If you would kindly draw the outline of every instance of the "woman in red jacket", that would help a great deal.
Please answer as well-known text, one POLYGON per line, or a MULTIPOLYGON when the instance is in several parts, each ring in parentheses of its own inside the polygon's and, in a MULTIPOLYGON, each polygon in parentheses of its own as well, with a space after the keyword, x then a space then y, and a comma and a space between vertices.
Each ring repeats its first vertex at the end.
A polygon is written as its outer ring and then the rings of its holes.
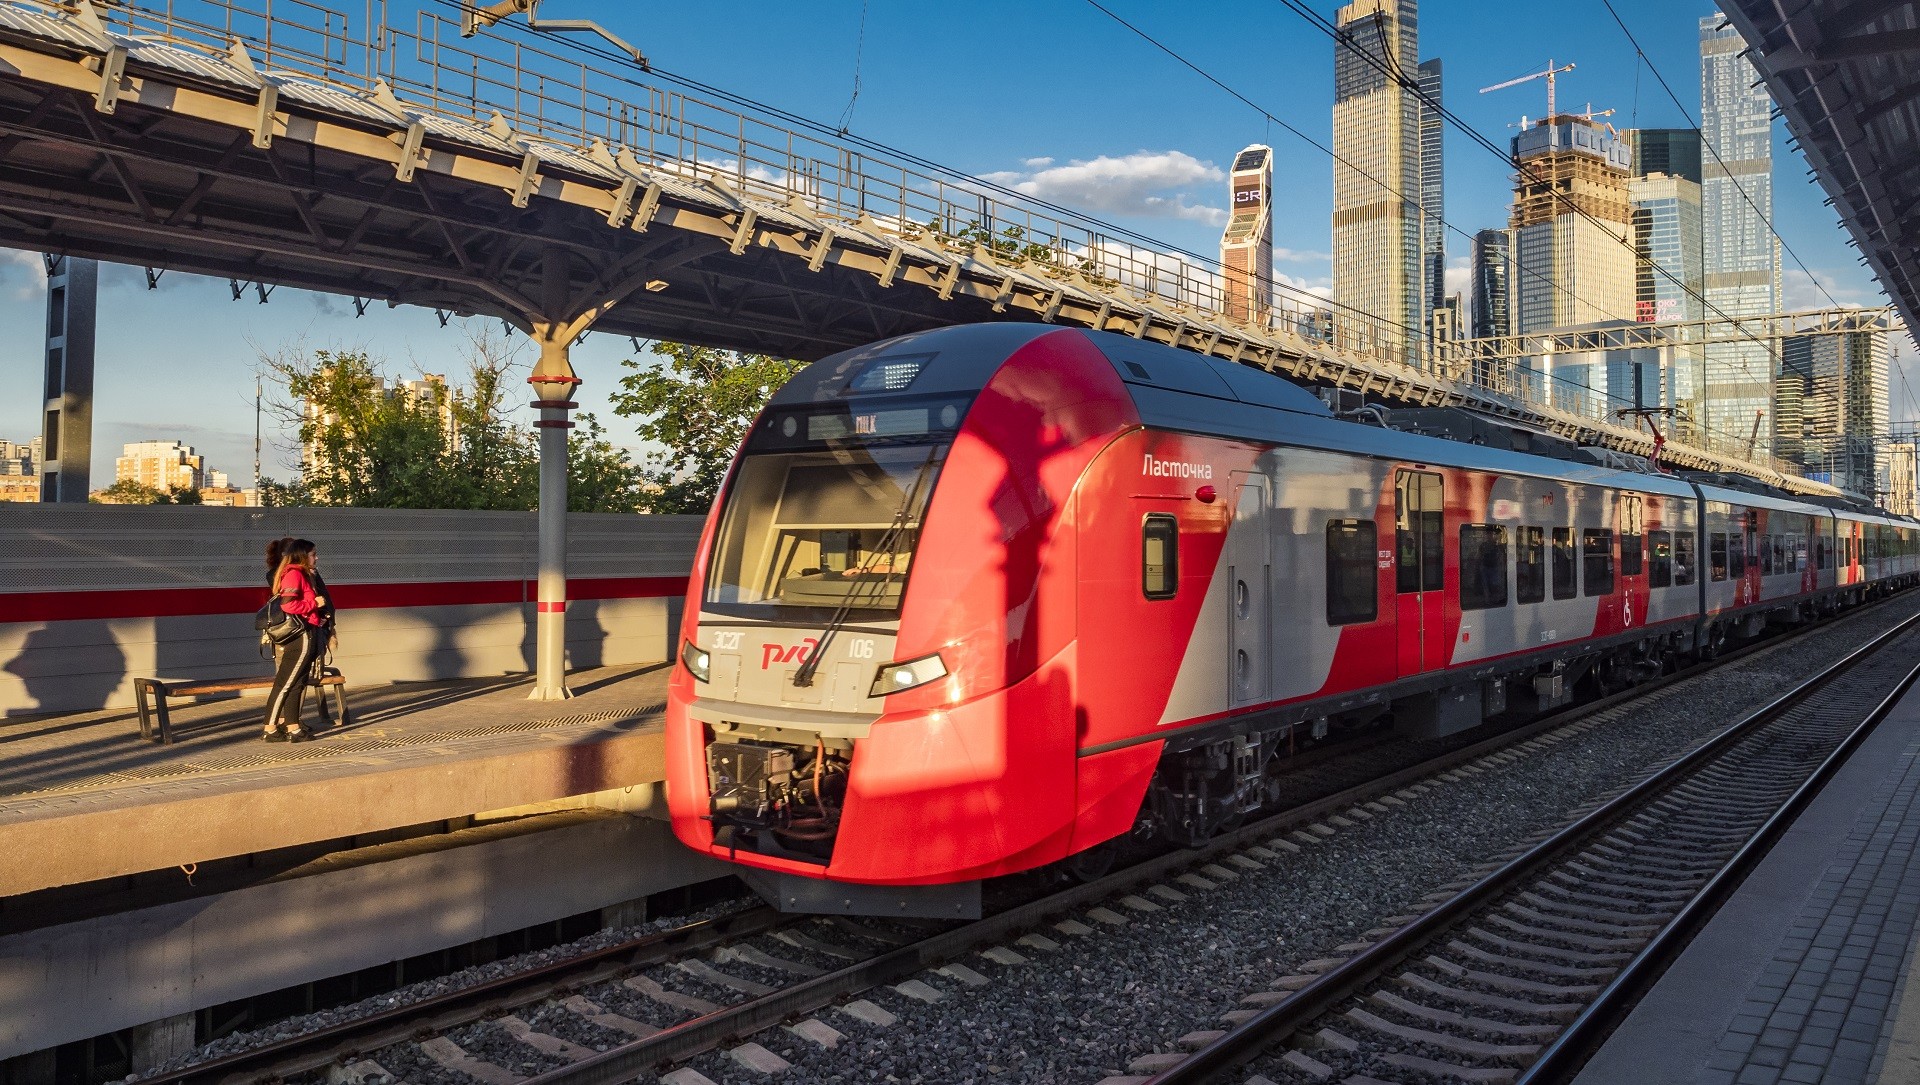
POLYGON ((313 664, 325 649, 327 599, 316 591, 314 567, 317 550, 312 542, 298 539, 281 541, 279 559, 270 585, 285 612, 300 617, 304 623, 301 636, 278 651, 275 680, 269 699, 263 738, 268 741, 306 741, 311 737, 301 726, 300 709, 313 664))

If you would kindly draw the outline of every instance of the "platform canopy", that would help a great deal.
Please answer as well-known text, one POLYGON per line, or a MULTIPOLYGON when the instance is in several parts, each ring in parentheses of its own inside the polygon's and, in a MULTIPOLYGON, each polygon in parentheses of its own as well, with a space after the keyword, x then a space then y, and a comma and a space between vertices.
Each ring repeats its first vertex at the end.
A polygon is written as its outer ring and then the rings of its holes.
POLYGON ((1749 56, 1766 82, 1790 129, 1853 241, 1911 329, 1920 327, 1920 74, 1920 13, 1914 0, 1820 0, 1784 5, 1768 0, 1718 0, 1721 9, 1750 45, 1749 56))

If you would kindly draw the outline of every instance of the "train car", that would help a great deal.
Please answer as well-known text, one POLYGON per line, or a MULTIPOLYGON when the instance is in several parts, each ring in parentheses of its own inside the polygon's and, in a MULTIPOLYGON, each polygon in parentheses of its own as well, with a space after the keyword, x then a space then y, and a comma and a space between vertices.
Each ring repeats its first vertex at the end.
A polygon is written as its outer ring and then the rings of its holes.
POLYGON ((1308 390, 1261 371, 1117 334, 999 323, 942 329, 851 350, 810 366, 777 394, 751 429, 706 527, 693 573, 668 708, 668 787, 674 830, 687 845, 737 864, 765 892, 793 908, 954 914, 978 880, 1078 857, 1142 827, 1193 845, 1261 808, 1287 752, 1339 729, 1388 723, 1414 736, 1447 735, 1498 714, 1564 705, 1579 687, 1625 689, 1768 619, 1853 587, 1837 541, 1869 519, 1783 497, 1418 434, 1337 416, 1308 390), (1824 545, 1837 564, 1815 576, 1824 545))

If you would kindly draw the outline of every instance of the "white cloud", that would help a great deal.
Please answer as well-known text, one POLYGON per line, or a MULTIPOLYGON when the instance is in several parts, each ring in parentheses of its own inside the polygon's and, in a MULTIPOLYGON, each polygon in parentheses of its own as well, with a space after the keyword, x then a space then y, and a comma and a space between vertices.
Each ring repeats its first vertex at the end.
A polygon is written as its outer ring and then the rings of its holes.
POLYGON ((1284 308, 1297 307, 1303 303, 1305 297, 1317 298, 1323 301, 1330 301, 1332 297, 1332 286, 1330 277, 1310 280, 1276 272, 1274 298, 1277 306, 1284 308))
POLYGON ((1471 260, 1464 257, 1457 257, 1450 259, 1444 271, 1444 290, 1447 295, 1459 294, 1465 296, 1470 294, 1471 268, 1471 260))
POLYGON ((1088 160, 1076 160, 1056 166, 1051 158, 1032 158, 1024 161, 1025 170, 985 173, 983 180, 1080 211, 1097 214, 1175 218, 1221 227, 1228 217, 1226 209, 1194 203, 1188 189, 1198 184, 1223 182, 1226 174, 1214 164, 1202 161, 1180 151, 1141 151, 1117 157, 1104 155, 1088 160))
POLYGON ((1796 268, 1784 270, 1782 274, 1783 302, 1786 311, 1798 311, 1831 308, 1837 303, 1840 307, 1849 308, 1881 305, 1885 303, 1877 292, 1844 285, 1836 275, 1829 271, 1816 270, 1811 275, 1796 268))
POLYGON ((1319 251, 1301 250, 1277 246, 1273 249, 1273 259, 1278 262, 1315 263, 1330 263, 1332 258, 1331 253, 1319 251))
POLYGON ((0 249, 0 293, 16 301, 32 300, 44 293, 46 278, 44 258, 40 253, 13 249, 0 249))

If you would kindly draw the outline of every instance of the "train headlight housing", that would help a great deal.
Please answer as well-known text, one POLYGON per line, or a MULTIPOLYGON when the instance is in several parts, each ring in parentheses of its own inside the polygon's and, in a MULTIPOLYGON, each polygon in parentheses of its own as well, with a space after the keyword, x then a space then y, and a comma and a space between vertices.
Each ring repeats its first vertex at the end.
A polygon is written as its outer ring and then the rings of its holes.
POLYGON ((710 682, 710 668, 711 658, 710 653, 698 647, 691 641, 684 641, 681 658, 688 671, 701 682, 710 682))
POLYGON ((914 660, 885 664, 878 670, 869 696, 882 696, 907 690, 929 683, 945 676, 949 673, 940 654, 934 653, 914 660))

